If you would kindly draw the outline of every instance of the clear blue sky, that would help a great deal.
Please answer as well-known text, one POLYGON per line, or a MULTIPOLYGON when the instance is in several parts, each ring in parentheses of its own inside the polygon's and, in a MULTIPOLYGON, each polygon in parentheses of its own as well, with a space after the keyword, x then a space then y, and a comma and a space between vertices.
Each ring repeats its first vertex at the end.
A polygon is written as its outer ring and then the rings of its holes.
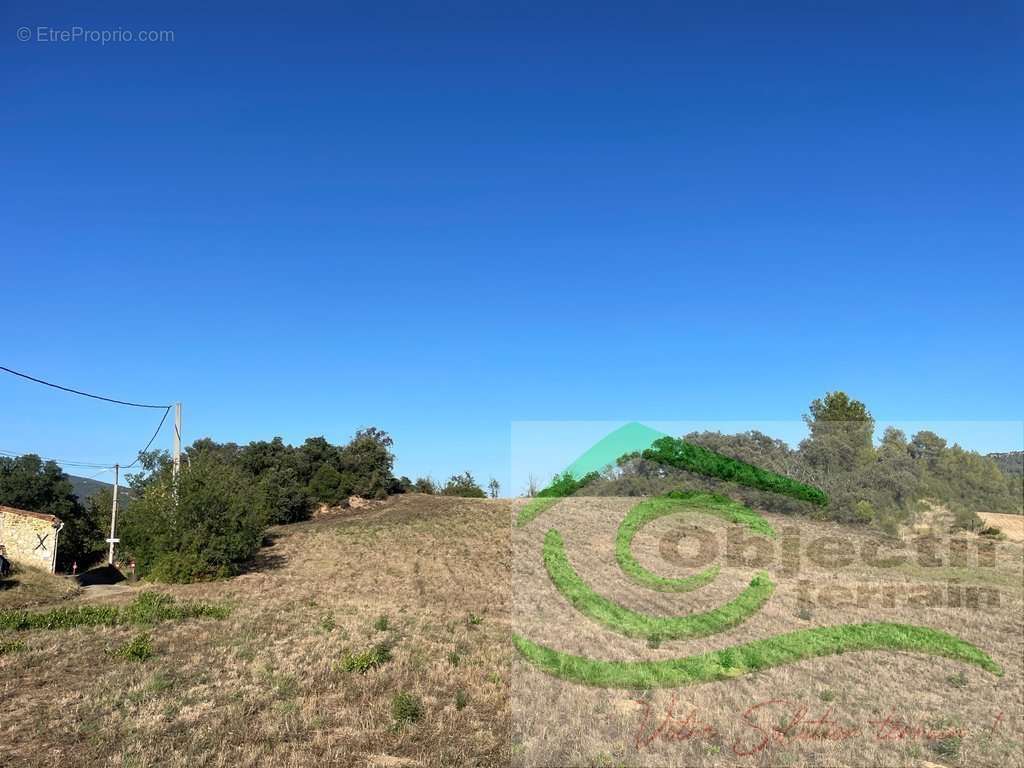
MULTIPOLYGON (((884 420, 1020 419, 1024 68, 1020 3, 567 3, 295 3, 274 10, 246 5, 107 3, 103 8, 16 1, 0 9, 0 278, 5 322, 0 363, 69 385, 132 399, 185 402, 185 438, 301 440, 314 433, 342 442, 359 426, 376 425, 395 435, 399 473, 509 478, 511 422, 519 420, 792 420, 825 391, 842 387, 884 420), (171 30, 171 43, 44 42, 36 28, 71 29, 171 30)), ((0 449, 104 462, 130 459, 155 426, 153 415, 82 400, 0 376, 0 449)), ((980 440, 981 450, 1020 448, 1010 440, 980 440)))

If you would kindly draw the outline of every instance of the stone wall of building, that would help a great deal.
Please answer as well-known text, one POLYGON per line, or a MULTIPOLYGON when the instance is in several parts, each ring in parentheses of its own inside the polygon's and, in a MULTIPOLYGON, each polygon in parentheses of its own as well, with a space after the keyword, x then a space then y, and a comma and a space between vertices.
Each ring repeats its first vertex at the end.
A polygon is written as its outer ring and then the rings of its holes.
POLYGON ((0 506, 0 542, 8 559, 16 564, 44 569, 52 573, 55 569, 59 530, 61 526, 60 520, 55 516, 0 506))

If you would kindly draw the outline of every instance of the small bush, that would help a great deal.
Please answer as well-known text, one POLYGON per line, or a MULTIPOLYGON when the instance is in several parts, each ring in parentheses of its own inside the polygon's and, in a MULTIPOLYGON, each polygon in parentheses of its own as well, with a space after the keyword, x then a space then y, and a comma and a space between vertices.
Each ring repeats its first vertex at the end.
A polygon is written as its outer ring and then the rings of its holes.
POLYGON ((22 652, 26 649, 26 645, 20 641, 0 641, 0 656, 15 653, 22 652))
POLYGON ((460 689, 456 692, 455 697, 455 705, 457 710, 461 710, 465 708, 468 702, 468 697, 465 691, 460 689))
POLYGON ((467 471, 460 475, 453 475, 440 491, 441 495, 474 498, 486 498, 487 494, 477 483, 470 472, 467 471))
POLYGON ((419 698, 406 692, 402 692, 395 695, 392 700, 392 713, 395 723, 398 725, 405 723, 413 723, 419 720, 422 716, 422 705, 419 698))
POLYGON ((455 667, 459 666, 460 661, 460 657, 458 653, 453 651, 448 654, 448 661, 451 666, 455 667))
POLYGON ((387 643, 378 643, 362 651, 354 653, 350 651, 344 651, 340 663, 340 668, 346 672, 357 672, 363 675, 370 670, 378 667, 391 660, 391 646, 387 643))
POLYGON ((320 618, 319 626, 321 630, 328 633, 334 630, 336 626, 336 623, 334 617, 330 615, 326 615, 320 618))
POLYGON ((126 660, 139 662, 143 662, 151 658, 154 654, 151 639, 148 633, 141 633, 112 652, 113 656, 126 660))
POLYGON ((390 625, 388 616, 382 614, 374 621, 373 626, 374 630, 379 631, 387 631, 390 625))
POLYGON ((835 698, 835 693, 832 691, 827 689, 819 692, 819 697, 822 701, 827 703, 833 701, 835 698))
POLYGON ((483 623, 483 618, 471 612, 467 616, 467 625, 473 627, 478 626, 483 623))

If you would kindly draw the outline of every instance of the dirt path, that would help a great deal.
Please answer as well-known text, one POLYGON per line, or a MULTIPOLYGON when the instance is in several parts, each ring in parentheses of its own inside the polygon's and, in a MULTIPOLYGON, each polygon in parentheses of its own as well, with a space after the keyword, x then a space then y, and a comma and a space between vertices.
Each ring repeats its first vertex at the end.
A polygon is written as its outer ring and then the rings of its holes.
POLYGON ((978 513, 987 525, 997 527, 1006 535, 1009 540, 1017 542, 1024 542, 1024 515, 996 513, 978 513))

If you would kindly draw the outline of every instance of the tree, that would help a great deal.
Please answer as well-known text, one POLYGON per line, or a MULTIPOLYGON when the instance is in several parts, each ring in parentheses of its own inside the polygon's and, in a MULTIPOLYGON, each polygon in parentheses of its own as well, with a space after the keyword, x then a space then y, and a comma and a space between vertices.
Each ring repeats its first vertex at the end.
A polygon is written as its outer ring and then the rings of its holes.
POLYGON ((452 475, 441 491, 441 495, 475 498, 486 498, 486 494, 482 488, 481 489, 468 469, 465 473, 452 475))
POLYGON ((390 449, 393 444, 392 438, 386 433, 374 427, 357 431, 352 441, 340 450, 340 469, 343 475, 347 475, 352 487, 351 493, 367 498, 381 499, 386 497, 393 480, 392 472, 394 457, 390 449))
POLYGON ((167 581, 189 581, 232 574, 257 551, 262 541, 266 522, 257 491, 246 473, 212 453, 203 451, 195 454, 187 465, 183 466, 175 486, 168 461, 159 461, 140 485, 141 493, 126 509, 120 529, 124 552, 134 558, 140 575, 167 581))
POLYGON ((489 481, 488 486, 491 498, 498 498, 499 493, 500 489, 500 484, 496 479, 492 477, 489 481))
POLYGON ((932 431, 922 430, 914 435, 909 445, 909 452, 913 459, 925 461, 929 467, 933 468, 947 446, 947 441, 932 431))
POLYGON ((431 477, 427 476, 418 478, 413 485, 413 490, 418 493, 429 494, 433 495, 433 494, 437 493, 437 487, 431 477))
POLYGON ((799 446, 805 460, 813 466, 829 471, 850 471, 860 464, 870 461, 873 454, 873 443, 874 419, 863 403, 851 398, 844 391, 828 392, 824 398, 811 401, 809 414, 805 414, 803 418, 811 434, 799 446))

